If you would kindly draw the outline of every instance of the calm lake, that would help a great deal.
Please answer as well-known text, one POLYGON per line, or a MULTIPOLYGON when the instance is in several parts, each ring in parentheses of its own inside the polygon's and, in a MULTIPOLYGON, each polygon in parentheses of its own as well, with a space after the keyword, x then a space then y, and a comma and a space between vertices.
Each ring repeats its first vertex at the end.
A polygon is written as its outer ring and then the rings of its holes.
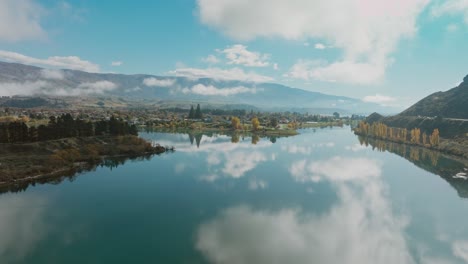
POLYGON ((142 137, 176 148, 176 152, 139 160, 128 161, 118 166, 104 166, 60 182, 29 186, 25 191, 0 193, 0 263, 255 263, 259 264, 290 263, 402 263, 468 263, 468 180, 452 177, 465 169, 465 165, 436 153, 383 142, 360 142, 348 127, 301 130, 298 136, 283 138, 263 138, 222 135, 200 135, 153 133, 141 133, 142 137))

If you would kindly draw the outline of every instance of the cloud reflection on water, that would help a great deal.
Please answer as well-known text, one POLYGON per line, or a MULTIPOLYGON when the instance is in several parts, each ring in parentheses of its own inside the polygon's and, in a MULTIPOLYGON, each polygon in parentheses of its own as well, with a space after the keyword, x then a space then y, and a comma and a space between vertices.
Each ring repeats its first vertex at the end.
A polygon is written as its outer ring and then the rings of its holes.
POLYGON ((48 202, 45 198, 25 193, 21 195, 13 194, 3 194, 0 200, 0 259, 2 263, 8 263, 12 261, 18 261, 22 259, 34 250, 38 242, 44 239, 48 232, 48 225, 46 219, 46 210, 48 202))
MULTIPOLYGON (((213 182, 222 178, 232 178, 236 179, 242 177, 248 172, 256 168, 260 163, 276 159, 275 153, 267 155, 261 150, 270 147, 273 143, 264 139, 252 145, 250 140, 246 140, 236 143, 231 143, 231 137, 224 135, 214 135, 212 136, 202 135, 198 146, 188 144, 188 137, 178 141, 162 140, 158 143, 162 145, 174 146, 177 152, 186 153, 190 155, 200 153, 206 153, 206 161, 207 173, 199 178, 204 181, 213 182)), ((175 168, 176 172, 180 169, 175 168)))
POLYGON ((409 251, 405 238, 404 231, 408 221, 404 216, 398 216, 393 213, 381 178, 381 165, 373 160, 361 158, 348 158, 336 157, 328 160, 312 162, 299 161, 297 173, 302 181, 328 181, 335 187, 338 200, 329 210, 321 214, 305 212, 298 208, 288 208, 277 210, 260 210, 245 206, 232 207, 223 211, 215 218, 200 225, 197 233, 196 248, 201 251, 206 258, 213 263, 311 263, 415 263, 409 251))

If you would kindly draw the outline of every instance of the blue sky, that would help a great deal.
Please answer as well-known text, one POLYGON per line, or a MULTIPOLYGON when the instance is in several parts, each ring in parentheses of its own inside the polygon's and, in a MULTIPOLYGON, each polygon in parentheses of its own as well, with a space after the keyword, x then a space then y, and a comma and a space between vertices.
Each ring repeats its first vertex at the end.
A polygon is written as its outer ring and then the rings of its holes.
POLYGON ((0 60, 21 62, 51 68, 70 68, 97 72, 138 73, 161 75, 201 76, 275 82, 303 89, 338 95, 343 95, 394 106, 405 107, 430 93, 455 87, 468 73, 468 0, 431 0, 332 0, 322 1, 300 0, 289 1, 277 0, 204 0, 138 1, 102 1, 80 0, 59 1, 45 0, 2 0, 0 4, 0 60))

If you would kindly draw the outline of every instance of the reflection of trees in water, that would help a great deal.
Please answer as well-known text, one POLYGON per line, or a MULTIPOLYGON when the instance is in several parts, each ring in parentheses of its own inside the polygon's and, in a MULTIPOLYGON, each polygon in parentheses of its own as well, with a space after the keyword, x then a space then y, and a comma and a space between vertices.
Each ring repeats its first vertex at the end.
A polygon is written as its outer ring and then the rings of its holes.
POLYGON ((131 161, 140 161, 149 160, 155 155, 144 155, 146 156, 130 157, 126 156, 106 158, 100 162, 86 164, 79 168, 62 171, 59 173, 39 178, 28 180, 30 181, 19 181, 13 185, 4 186, 0 186, 0 193, 13 192, 15 193, 25 191, 30 186, 34 186, 37 184, 52 184, 57 185, 67 179, 72 182, 82 173, 88 172, 95 171, 97 167, 103 167, 110 168, 111 170, 125 164, 126 162, 131 161))
POLYGON ((382 152, 388 151, 389 152, 394 153, 411 161, 416 161, 429 162, 433 166, 437 166, 440 156, 440 152, 425 148, 398 143, 370 138, 365 138, 359 135, 360 144, 366 146, 371 145, 372 149, 382 152))
POLYGON ((370 138, 366 139, 360 136, 358 136, 361 145, 371 145, 372 148, 382 152, 387 151, 398 155, 408 160, 420 168, 432 173, 438 175, 447 181, 457 192, 460 197, 464 198, 468 198, 468 181, 462 179, 454 178, 452 177, 459 172, 464 171, 464 168, 468 167, 468 161, 457 160, 440 153, 440 152, 425 148, 381 140, 374 139, 370 138))
POLYGON ((251 143, 253 144, 257 144, 259 142, 260 138, 258 135, 252 135, 251 143))
POLYGON ((231 142, 234 143, 238 143, 240 139, 239 134, 235 133, 233 134, 232 134, 231 138, 231 142))
POLYGON ((189 139, 192 146, 194 142, 194 140, 196 144, 198 148, 199 148, 201 140, 203 136, 203 134, 193 134, 189 133, 189 139))

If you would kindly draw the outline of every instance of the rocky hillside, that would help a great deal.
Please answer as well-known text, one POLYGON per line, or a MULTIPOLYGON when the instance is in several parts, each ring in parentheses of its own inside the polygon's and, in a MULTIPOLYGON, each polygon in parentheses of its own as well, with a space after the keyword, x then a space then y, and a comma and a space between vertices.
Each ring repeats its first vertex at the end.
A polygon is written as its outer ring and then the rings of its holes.
POLYGON ((464 119, 468 119, 468 74, 459 86, 444 92, 437 92, 426 97, 415 104, 400 114, 402 116, 419 116, 430 117, 441 116, 447 118, 464 119))

